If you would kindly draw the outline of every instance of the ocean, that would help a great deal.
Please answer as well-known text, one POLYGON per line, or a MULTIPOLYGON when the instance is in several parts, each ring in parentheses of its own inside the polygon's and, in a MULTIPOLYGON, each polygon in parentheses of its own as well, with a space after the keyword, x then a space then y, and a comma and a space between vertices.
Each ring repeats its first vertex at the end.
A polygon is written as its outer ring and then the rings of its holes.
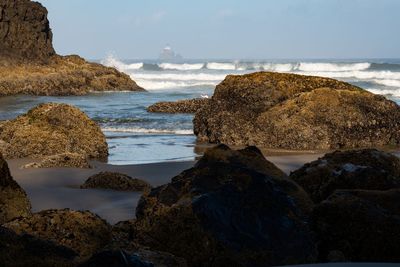
POLYGON ((374 93, 384 95, 400 104, 400 59, 349 60, 187 60, 181 63, 162 63, 152 60, 121 60, 111 56, 99 61, 105 65, 114 67, 128 74, 141 86, 149 92, 117 92, 93 93, 86 96, 54 97, 32 96, 13 96, 0 98, 0 120, 12 119, 40 103, 47 102, 62 102, 77 106, 99 123, 107 138, 110 153, 109 163, 118 165, 190 160, 195 159, 200 153, 196 146, 196 139, 193 134, 192 123, 193 115, 185 114, 155 114, 146 112, 146 107, 158 101, 171 101, 194 98, 212 96, 215 86, 230 74, 243 74, 261 70, 302 74, 329 77, 345 81, 361 87, 374 93))

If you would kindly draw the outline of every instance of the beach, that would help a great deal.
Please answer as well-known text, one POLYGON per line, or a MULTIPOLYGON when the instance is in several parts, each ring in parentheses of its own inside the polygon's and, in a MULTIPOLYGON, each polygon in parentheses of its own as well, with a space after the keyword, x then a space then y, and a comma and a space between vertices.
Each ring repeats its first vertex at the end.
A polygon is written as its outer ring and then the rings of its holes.
MULTIPOLYGON (((142 193, 138 192, 122 192, 109 190, 95 189, 80 189, 79 186, 84 183, 89 176, 104 171, 118 172, 126 174, 132 177, 142 179, 155 187, 168 183, 175 176, 194 165, 195 161, 168 162, 158 163, 127 165, 115 165, 92 161, 93 169, 63 168, 45 168, 41 169, 29 168, 20 168, 24 165, 33 161, 28 159, 19 159, 15 160, 8 160, 9 167, 13 177, 26 192, 31 202, 33 212, 37 212, 48 209, 58 209, 69 208, 75 210, 88 210, 98 215, 112 224, 125 220, 133 219, 135 216, 135 209, 142 193)), ((292 171, 298 169, 305 163, 316 159, 323 154, 304 154, 298 155, 268 156, 267 159, 274 163, 285 172, 288 174, 292 171)))

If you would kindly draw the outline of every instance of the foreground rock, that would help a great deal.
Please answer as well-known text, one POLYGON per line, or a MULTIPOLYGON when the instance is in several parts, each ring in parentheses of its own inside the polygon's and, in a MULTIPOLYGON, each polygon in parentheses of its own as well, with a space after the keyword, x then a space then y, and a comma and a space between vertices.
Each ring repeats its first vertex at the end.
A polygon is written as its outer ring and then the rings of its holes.
POLYGON ((237 76, 229 76, 217 86, 212 100, 196 113, 194 120, 194 131, 200 141, 205 141, 213 143, 226 143, 236 145, 255 145, 275 149, 326 149, 385 146, 390 145, 398 145, 400 141, 400 107, 393 102, 388 100, 381 96, 375 95, 350 84, 327 78, 268 72, 261 72, 237 76))
POLYGON ((140 179, 132 178, 129 176, 121 173, 109 172, 101 172, 88 178, 85 182, 80 188, 85 189, 91 188, 110 189, 120 191, 146 191, 144 192, 150 191, 152 187, 146 182, 140 179))
POLYGON ((186 261, 180 258, 175 257, 172 255, 167 253, 157 252, 142 250, 137 251, 134 253, 129 253, 123 250, 107 250, 96 254, 92 257, 86 262, 78 266, 81 267, 107 267, 111 266, 126 267, 187 267, 186 261))
POLYGON ((332 256, 339 255, 346 261, 361 262, 400 262, 400 218, 400 189, 387 190, 389 191, 359 190, 353 190, 337 191, 326 200, 317 206, 313 212, 314 226, 318 235, 319 243, 319 257, 322 262, 329 260, 332 256))
POLYGON ((60 154, 46 157, 40 161, 39 162, 29 163, 22 167, 26 168, 56 168, 60 167, 75 168, 91 168, 91 167, 86 156, 74 153, 62 153, 64 154, 60 154))
POLYGON ((329 197, 335 190, 342 189, 355 189, 386 190, 396 188, 400 188, 400 159, 391 154, 373 149, 364 149, 364 150, 338 151, 327 154, 323 157, 306 165, 290 174, 290 178, 302 186, 315 202, 319 202, 329 197))
POLYGON ((0 129, 0 138, 6 145, 0 146, 0 150, 6 158, 10 158, 41 157, 66 153, 75 153, 85 155, 90 158, 101 159, 105 159, 108 155, 108 148, 104 134, 101 131, 100 127, 85 114, 77 108, 66 104, 46 103, 48 104, 42 104, 30 110, 29 112, 3 124, 0 129))
POLYGON ((31 206, 29 201, 25 192, 13 179, 11 175, 6 161, 5 161, 0 152, 0 225, 13 219, 17 217, 30 215, 31 206))
POLYGON ((208 103, 209 99, 203 98, 198 98, 196 99, 185 100, 181 100, 174 102, 159 102, 152 105, 147 108, 148 113, 149 112, 160 113, 195 113, 200 109, 206 104, 208 103))
POLYGON ((87 257, 97 252, 106 246, 111 240, 111 227, 106 222, 96 215, 89 212, 74 211, 65 209, 63 210, 48 210, 33 214, 31 217, 16 219, 4 225, 6 227, 13 230, 19 234, 26 233, 42 239, 52 241, 60 245, 64 246, 73 250, 83 258, 87 257))
POLYGON ((0 227, 0 260, 1 266, 29 266, 52 267, 56 266, 59 267, 71 267, 76 265, 73 262, 77 254, 73 251, 65 247, 57 245, 51 242, 43 240, 27 235, 18 235, 14 232, 4 227, 0 227))
POLYGON ((0 96, 20 94, 41 95, 82 95, 92 91, 116 91, 120 90, 143 91, 129 76, 120 72, 113 68, 105 67, 99 64, 90 63, 77 56, 57 56, 52 45, 52 34, 47 17, 47 10, 41 4, 27 0, 0 0, 0 96))
POLYGON ((307 195, 281 171, 271 163, 267 162, 259 150, 252 148, 234 151, 225 146, 219 146, 208 151, 195 167, 188 170, 173 178, 169 184, 153 189, 149 194, 142 197, 136 211, 136 241, 154 250, 165 251, 186 259, 190 266, 261 266, 311 262, 316 258, 313 239, 304 215, 308 213, 310 201, 307 195))

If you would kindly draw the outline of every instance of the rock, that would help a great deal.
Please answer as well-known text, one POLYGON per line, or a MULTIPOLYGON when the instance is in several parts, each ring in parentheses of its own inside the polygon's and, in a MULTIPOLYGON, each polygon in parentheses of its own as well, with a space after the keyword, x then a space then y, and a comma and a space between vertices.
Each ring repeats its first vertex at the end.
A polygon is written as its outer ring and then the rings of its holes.
POLYGON ((22 64, 11 64, 2 65, 0 61, 0 96, 20 94, 37 95, 59 95, 63 96, 74 95, 84 95, 93 91, 145 91, 140 87, 125 74, 120 72, 113 68, 106 67, 95 63, 90 63, 77 56, 68 56, 64 57, 58 56, 53 56, 47 60, 47 64, 31 62, 22 64))
POLYGON ((400 107, 395 103, 381 96, 375 95, 350 84, 327 78, 268 72, 261 72, 236 76, 229 76, 217 86, 213 97, 205 106, 196 113, 194 120, 194 131, 200 141, 215 143, 225 143, 235 145, 255 145, 273 149, 293 149, 306 150, 389 146, 400 144, 400 107))
POLYGON ((144 181, 139 179, 129 177, 129 176, 121 173, 109 172, 101 172, 88 178, 85 182, 80 188, 85 189, 91 188, 110 189, 120 191, 151 191, 151 185, 144 181))
POLYGON ((59 167, 78 168, 92 168, 90 165, 86 156, 74 153, 62 153, 64 154, 60 154, 46 157, 39 162, 29 163, 22 167, 24 168, 55 168, 59 167))
POLYGON ((400 188, 400 159, 391 154, 373 149, 366 149, 362 150, 338 151, 327 154, 323 157, 315 161, 306 164, 301 168, 291 173, 290 178, 297 182, 311 197, 313 201, 317 203, 329 197, 335 190, 342 189, 357 189, 380 190, 386 190, 396 188, 400 188))
POLYGON ((76 265, 72 262, 77 255, 74 251, 73 251, 65 247, 57 245, 51 242, 43 240, 27 235, 18 235, 14 232, 4 227, 0 227, 0 260, 1 266, 6 266, 11 267, 22 266, 59 267, 72 267, 76 265))
POLYGON ((358 262, 400 262, 400 218, 400 189, 394 189, 385 191, 365 190, 341 190, 337 191, 326 200, 320 203, 314 210, 313 215, 314 227, 318 235, 320 261, 324 262, 332 256, 333 250, 338 254, 344 254, 340 258, 347 261, 358 262))
POLYGON ((47 17, 47 10, 41 4, 27 0, 0 0, 0 96, 21 94, 38 95, 83 95, 93 91, 144 91, 144 89, 138 86, 129 76, 114 69, 97 64, 88 62, 78 56, 57 56, 52 45, 52 34, 47 17))
POLYGON ((111 226, 101 218, 87 211, 75 211, 67 209, 61 210, 48 210, 39 212, 34 214, 30 217, 16 219, 3 225, 6 227, 15 231, 17 234, 26 233, 42 239, 52 241, 58 244, 74 250, 82 258, 88 257, 102 249, 111 241, 111 226))
POLYGON ((107 158, 108 154, 108 148, 104 134, 101 131, 100 127, 85 114, 77 108, 66 104, 46 103, 48 104, 42 104, 32 109, 27 113, 5 123, 0 132, 0 139, 8 143, 12 149, 5 151, 4 157, 9 158, 21 158, 30 157, 37 158, 54 155, 68 153, 74 153, 84 155, 90 158, 101 159, 107 158))
POLYGON ((174 102, 158 102, 148 107, 147 110, 148 112, 163 113, 195 113, 205 105, 211 99, 201 98, 196 98, 198 99, 181 100, 174 102))
POLYGON ((25 192, 13 179, 9 171, 7 163, 0 153, 0 225, 13 219, 17 217, 26 216, 30 215, 31 206, 29 201, 25 192))
POLYGON ((111 266, 126 267, 186 267, 187 265, 184 259, 177 258, 172 255, 167 253, 148 251, 144 251, 144 250, 133 253, 129 253, 123 250, 107 250, 96 254, 92 257, 86 262, 78 266, 81 267, 107 267, 111 266))
POLYGON ((310 203, 309 198, 299 186, 290 180, 276 167, 265 159, 260 151, 254 147, 236 151, 231 150, 227 146, 221 145, 206 152, 203 158, 192 168, 173 178, 169 184, 155 188, 147 195, 142 196, 136 211, 135 239, 138 244, 148 246, 150 250, 165 251, 187 260, 189 266, 257 266, 278 265, 311 262, 315 259, 315 248, 312 236, 307 224, 305 203, 310 203))
POLYGON ((52 34, 47 17, 47 10, 39 3, 26 0, 0 0, 0 56, 10 56, 22 58, 45 59, 55 54, 52 44, 52 34))

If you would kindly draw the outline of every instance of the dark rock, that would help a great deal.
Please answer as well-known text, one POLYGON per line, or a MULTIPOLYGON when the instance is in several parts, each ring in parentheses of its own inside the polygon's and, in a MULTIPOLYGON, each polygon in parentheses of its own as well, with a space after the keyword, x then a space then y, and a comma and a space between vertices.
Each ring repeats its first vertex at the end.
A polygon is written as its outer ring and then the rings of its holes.
POLYGON ((110 189, 120 191, 150 191, 151 187, 148 183, 140 179, 132 178, 127 175, 121 173, 109 172, 101 172, 88 178, 85 182, 81 187, 83 189, 93 188, 110 189))
POLYGON ((41 161, 27 164, 22 167, 25 168, 53 168, 62 167, 67 168, 65 167, 72 168, 91 168, 91 167, 86 156, 74 153, 65 153, 61 154, 44 157, 41 161))
POLYGON ((357 189, 380 190, 386 190, 394 188, 400 188, 400 159, 391 154, 373 149, 363 149, 365 150, 339 151, 327 154, 323 157, 315 161, 306 164, 301 168, 291 173, 290 178, 297 182, 310 195, 314 202, 319 202, 327 198, 337 189, 357 189))
POLYGON ((39 267, 70 267, 75 266, 74 259, 77 255, 74 251, 65 247, 57 245, 51 242, 39 239, 29 235, 18 235, 14 232, 4 227, 0 227, 0 260, 1 266, 14 267, 36 266, 39 267))
POLYGON ((305 215, 309 210, 311 201, 302 189, 284 175, 282 171, 266 160, 258 149, 250 148, 234 151, 225 146, 221 145, 206 152, 203 158, 192 168, 173 178, 169 184, 153 189, 149 194, 142 197, 136 211, 137 220, 135 236, 137 243, 147 246, 152 250, 165 251, 186 259, 190 266, 262 266, 309 262, 315 260, 315 249, 312 236, 307 224, 305 215))
POLYGON ((0 225, 13 219, 17 217, 30 215, 31 206, 29 201, 25 192, 13 179, 11 175, 6 161, 5 161, 0 152, 0 225))
POLYGON ((108 250, 100 252, 94 255, 86 262, 78 266, 81 267, 146 267, 187 267, 186 262, 182 259, 177 258, 172 255, 167 253, 148 251, 144 251, 144 250, 133 253, 129 253, 123 250, 108 250))
POLYGON ((31 217, 19 218, 5 224, 4 226, 15 231, 17 234, 26 233, 42 239, 52 241, 60 245, 64 246, 73 250, 83 258, 87 257, 103 249, 107 244, 111 242, 111 226, 101 218, 87 211, 74 211, 67 209, 61 210, 48 210, 33 214, 31 217))
POLYGON ((90 158, 103 159, 107 158, 108 154, 108 148, 105 137, 99 126, 84 113, 77 108, 66 104, 46 103, 48 104, 42 104, 30 110, 29 112, 3 124, 0 133, 0 139, 8 144, 9 149, 3 149, 3 155, 7 158, 41 157, 67 153, 75 153, 84 155, 90 158))
POLYGON ((208 103, 209 99, 203 98, 196 98, 198 99, 181 100, 174 102, 158 102, 148 107, 147 110, 148 112, 161 113, 195 113, 200 109, 207 103, 208 103))
POLYGON ((332 260, 332 253, 342 254, 339 259, 342 260, 357 262, 400 262, 400 189, 393 189, 385 191, 365 190, 349 190, 337 191, 326 200, 322 202, 314 209, 313 213, 314 227, 318 235, 319 241, 319 249, 320 261, 332 260))
POLYGON ((47 10, 39 3, 26 0, 0 0, 0 57, 4 56, 9 57, 41 59, 45 59, 55 54, 52 44, 52 34, 47 17, 47 10))
POLYGON ((205 141, 213 143, 225 143, 235 145, 255 145, 275 149, 298 149, 302 150, 347 148, 383 146, 400 144, 400 107, 395 103, 381 96, 375 95, 350 84, 327 78, 268 72, 261 72, 237 76, 229 76, 217 86, 213 97, 205 106, 196 113, 194 120, 194 131, 200 141, 205 141))

